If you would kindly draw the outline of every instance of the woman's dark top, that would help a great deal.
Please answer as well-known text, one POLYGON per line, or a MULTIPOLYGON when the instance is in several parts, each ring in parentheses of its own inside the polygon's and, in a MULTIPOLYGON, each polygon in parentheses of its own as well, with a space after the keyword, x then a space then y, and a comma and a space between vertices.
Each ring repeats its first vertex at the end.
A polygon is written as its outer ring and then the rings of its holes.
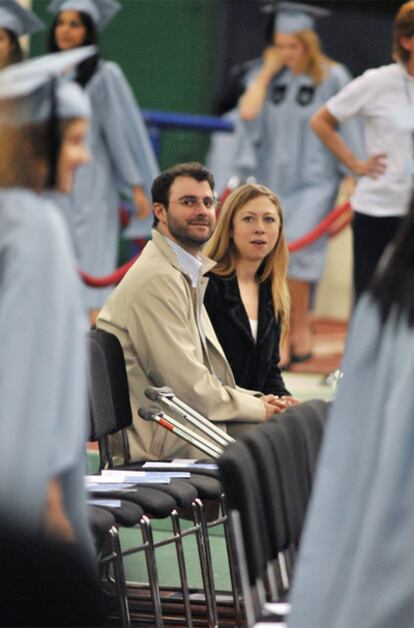
POLYGON ((259 286, 259 310, 257 342, 253 338, 247 313, 243 305, 236 276, 222 277, 211 273, 204 300, 206 308, 217 336, 232 369, 237 385, 246 388, 260 391, 266 394, 285 395, 290 395, 285 386, 279 366, 280 323, 275 318, 271 294, 271 287, 270 282, 262 282, 259 286))

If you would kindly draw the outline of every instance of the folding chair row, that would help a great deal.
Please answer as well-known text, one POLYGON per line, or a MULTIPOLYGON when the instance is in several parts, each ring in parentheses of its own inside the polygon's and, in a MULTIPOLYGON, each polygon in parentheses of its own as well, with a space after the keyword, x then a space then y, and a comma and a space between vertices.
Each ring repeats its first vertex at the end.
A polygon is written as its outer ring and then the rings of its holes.
POLYGON ((300 539, 311 491, 318 453, 323 433, 324 422, 329 405, 325 401, 313 400, 290 408, 277 418, 243 434, 240 440, 228 446, 218 462, 229 511, 239 513, 231 516, 231 530, 240 576, 247 625, 252 626, 262 615, 266 602, 284 600, 289 588, 293 570, 293 565, 300 539))
MULTIPOLYGON (((150 518, 172 517, 173 536, 168 540, 161 541, 163 545, 168 542, 176 544, 186 625, 193 626, 189 591, 183 554, 182 539, 191 534, 196 536, 198 555, 203 582, 203 592, 207 609, 208 625, 212 627, 218 625, 218 617, 208 531, 213 525, 226 524, 225 512, 220 512, 220 505, 223 501, 223 491, 220 481, 209 472, 204 475, 198 472, 183 480, 172 479, 168 485, 136 486, 136 493, 113 492, 111 496, 131 501, 141 506, 150 518), (179 514, 184 514, 188 517, 190 512, 194 525, 184 531, 180 530, 179 514), (214 511, 214 516, 207 517, 206 512, 214 511)), ((88 334, 90 365, 89 381, 91 428, 89 439, 99 443, 100 459, 100 468, 130 471, 142 470, 142 464, 131 463, 125 429, 132 425, 132 416, 129 402, 129 392, 123 353, 118 339, 113 335, 100 330, 91 330, 88 334), (123 460, 116 466, 112 454, 110 437, 116 434, 123 447, 123 460)), ((236 614, 236 625, 241 626, 241 619, 239 601, 234 583, 235 577, 232 569, 234 604, 236 614)), ((153 592, 153 600, 159 600, 158 625, 162 625, 161 597, 153 592)), ((160 544, 153 543, 154 551, 160 544)), ((152 562, 156 569, 155 554, 152 562)))
POLYGON ((92 505, 88 507, 88 520, 98 559, 98 565, 104 593, 111 594, 113 588, 118 607, 121 628, 129 628, 131 624, 127 599, 125 575, 119 538, 115 518, 107 509, 92 505), (111 566, 113 571, 112 577, 110 573, 111 566), (109 590, 104 586, 109 584, 109 590))

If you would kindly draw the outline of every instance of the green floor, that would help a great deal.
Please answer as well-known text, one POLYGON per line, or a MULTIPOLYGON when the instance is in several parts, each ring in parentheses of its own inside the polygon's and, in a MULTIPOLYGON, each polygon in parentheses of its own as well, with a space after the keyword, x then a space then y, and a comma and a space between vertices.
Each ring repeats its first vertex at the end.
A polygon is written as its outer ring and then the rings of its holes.
MULTIPOLYGON (((213 559, 215 586, 216 590, 229 590, 230 588, 224 536, 220 526, 209 532, 210 543, 213 559)), ((179 587, 178 571, 174 546, 171 545, 157 549, 156 553, 160 584, 167 587, 179 587)), ((197 555, 197 548, 194 535, 184 538, 184 549, 188 578, 191 588, 201 589, 202 582, 197 555)), ((125 567, 127 580, 145 582, 147 577, 144 559, 142 555, 130 556, 125 559, 125 567)), ((164 539, 171 535, 171 529, 168 519, 151 522, 155 541, 164 539)), ((123 529, 121 533, 121 542, 124 549, 135 544, 141 539, 139 530, 123 529)), ((182 528, 188 526, 190 522, 182 521, 182 528)))
MULTIPOLYGON (((323 376, 292 373, 285 373, 284 378, 287 386, 293 395, 303 401, 307 399, 318 398, 328 400, 332 399, 332 389, 325 384, 323 376)), ((226 591, 230 589, 228 567, 226 550, 222 527, 219 526, 210 530, 210 541, 213 563, 216 590, 222 590, 226 591)), ((172 545, 157 549, 157 561, 161 586, 174 587, 179 586, 178 572, 174 546, 172 545)), ((184 549, 189 582, 191 588, 201 588, 201 577, 197 555, 197 549, 194 535, 184 538, 184 549)), ((146 568, 143 553, 125 557, 125 566, 127 581, 146 582, 146 568)), ((141 534, 139 528, 133 529, 121 529, 120 533, 122 548, 126 549, 141 543, 141 534)), ((163 540, 172 534, 169 518, 167 518, 163 520, 153 520, 152 525, 155 541, 163 540)), ((97 454, 89 453, 89 460, 90 472, 95 471, 97 467, 97 454)), ((182 528, 189 527, 190 523, 182 520, 182 528)))

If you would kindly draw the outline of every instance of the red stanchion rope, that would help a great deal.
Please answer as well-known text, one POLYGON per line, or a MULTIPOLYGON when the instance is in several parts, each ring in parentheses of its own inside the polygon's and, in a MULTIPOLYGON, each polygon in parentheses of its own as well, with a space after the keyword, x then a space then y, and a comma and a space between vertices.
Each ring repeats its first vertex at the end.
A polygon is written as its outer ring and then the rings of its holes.
POLYGON ((344 222, 339 225, 334 224, 340 217, 351 212, 350 202, 346 201, 332 210, 320 224, 302 237, 288 244, 289 252, 295 252, 310 245, 323 235, 327 233, 330 237, 340 232, 350 221, 352 217, 348 215, 344 222))
POLYGON ((89 286, 94 287, 106 287, 115 284, 119 283, 126 273, 136 260, 140 256, 138 255, 133 258, 120 267, 112 273, 106 276, 102 277, 94 277, 80 270, 79 269, 79 273, 84 283, 89 286))
MULTIPOLYGON (((315 228, 303 236, 288 245, 289 251, 294 252, 311 244, 323 235, 327 233, 329 237, 335 236, 347 226, 352 221, 352 209, 349 202, 347 201, 332 210, 324 220, 315 228)), ((105 287, 119 283, 129 269, 140 255, 137 255, 112 273, 103 277, 94 277, 80 270, 79 273, 84 283, 91 287, 105 287)))

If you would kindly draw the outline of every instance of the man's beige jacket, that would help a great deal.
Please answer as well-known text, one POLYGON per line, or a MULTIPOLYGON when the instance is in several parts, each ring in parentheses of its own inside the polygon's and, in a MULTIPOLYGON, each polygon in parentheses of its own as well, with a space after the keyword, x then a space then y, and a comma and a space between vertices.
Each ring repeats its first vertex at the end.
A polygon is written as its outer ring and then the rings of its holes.
POLYGON ((202 276, 197 289, 192 287, 190 278, 182 271, 173 252, 163 236, 153 229, 153 239, 147 245, 139 258, 113 292, 98 316, 97 327, 115 334, 122 344, 127 370, 133 419, 133 427, 128 434, 132 460, 180 457, 201 457, 200 451, 192 448, 177 437, 154 423, 142 420, 137 414, 138 407, 152 404, 143 394, 147 386, 170 386, 178 397, 206 417, 226 428, 226 421, 259 422, 265 420, 265 409, 257 391, 248 391, 235 385, 233 374, 213 329, 203 304, 203 298, 208 279, 205 275, 216 263, 203 256, 202 276))

